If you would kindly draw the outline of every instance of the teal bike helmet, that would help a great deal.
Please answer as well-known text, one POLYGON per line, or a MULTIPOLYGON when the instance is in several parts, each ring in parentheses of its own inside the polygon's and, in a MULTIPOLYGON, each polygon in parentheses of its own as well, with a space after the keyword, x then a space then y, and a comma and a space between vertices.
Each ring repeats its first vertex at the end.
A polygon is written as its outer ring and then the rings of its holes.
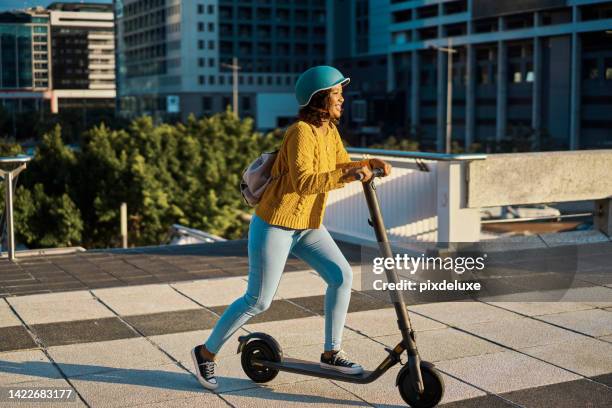
POLYGON ((319 91, 329 89, 339 84, 343 86, 347 85, 350 81, 350 78, 345 78, 340 71, 333 67, 324 65, 312 67, 301 74, 296 83, 295 88, 296 97, 299 105, 301 107, 308 105, 313 95, 319 91))

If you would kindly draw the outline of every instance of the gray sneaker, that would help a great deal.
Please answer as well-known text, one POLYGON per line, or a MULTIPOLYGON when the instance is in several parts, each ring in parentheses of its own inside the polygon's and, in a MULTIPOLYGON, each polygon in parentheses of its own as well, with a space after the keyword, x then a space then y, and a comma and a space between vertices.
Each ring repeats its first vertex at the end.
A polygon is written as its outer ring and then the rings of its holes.
POLYGON ((196 376, 201 385, 206 388, 210 390, 214 390, 218 388, 218 384, 217 380, 215 376, 215 370, 216 364, 214 361, 206 360, 201 356, 200 351, 203 346, 198 344, 191 352, 193 361, 196 369, 196 376))
POLYGON ((320 363, 320 367, 334 370, 339 371, 346 374, 359 374, 363 373, 363 367, 360 365, 349 360, 347 355, 342 349, 327 359, 323 353, 321 356, 320 363))

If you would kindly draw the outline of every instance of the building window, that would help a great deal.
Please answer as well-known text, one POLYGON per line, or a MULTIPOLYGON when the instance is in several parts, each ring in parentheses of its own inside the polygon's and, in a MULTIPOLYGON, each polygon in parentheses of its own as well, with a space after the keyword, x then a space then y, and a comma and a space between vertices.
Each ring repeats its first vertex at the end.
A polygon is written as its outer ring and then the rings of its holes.
POLYGON ((219 76, 219 83, 220 85, 224 85, 225 83, 225 77, 223 76, 219 76))
POLYGON ((245 96, 242 97, 241 106, 241 110, 245 111, 249 111, 251 108, 251 101, 249 97, 245 96))
POLYGON ((202 107, 203 111, 211 111, 212 109, 212 98, 208 96, 204 96, 203 98, 202 96, 202 107))
POLYGON ((522 74, 520 64, 509 64, 509 79, 508 77, 509 82, 518 83, 522 82, 522 74))
POLYGON ((597 60, 595 59, 587 59, 583 60, 582 65, 583 78, 589 80, 594 80, 598 79, 599 75, 599 71, 597 65, 597 60))
POLYGON ((203 14, 204 12, 204 5, 202 4, 198 4, 197 9, 198 14, 203 14))
POLYGON ((238 81, 239 81, 239 85, 243 85, 244 81, 244 80, 243 76, 239 76, 238 81))
POLYGON ((198 40, 198 49, 204 49, 204 40, 198 40))
POLYGON ((487 66, 478 66, 477 69, 477 73, 478 83, 481 84, 490 84, 490 78, 488 68, 487 66))
POLYGON ((277 76, 276 79, 276 85, 281 85, 282 83, 282 78, 279 76, 277 76))
POLYGON ((229 106, 231 110, 232 107, 231 106, 230 98, 226 96, 224 96, 223 99, 223 110, 227 109, 228 105, 229 106))
POLYGON ((214 12, 214 5, 208 5, 208 14, 213 14, 214 12))
POLYGON ((214 48, 214 40, 209 40, 208 43, 208 49, 213 50, 214 48))
POLYGON ((605 61, 605 79, 608 80, 612 80, 612 58, 606 58, 605 61))
POLYGON ((210 22, 208 24, 208 31, 210 32, 214 32, 214 23, 210 22))
POLYGON ((267 85, 272 85, 272 78, 273 77, 269 76, 267 78, 267 85))
POLYGON ((247 80, 249 85, 253 85, 253 78, 252 76, 248 76, 247 80))
POLYGON ((204 60, 205 62, 204 58, 198 58, 198 66, 200 67, 204 67, 204 60))
POLYGON ((215 62, 214 58, 209 58, 208 63, 209 67, 213 67, 215 66, 215 62))
POLYGON ((209 78, 209 84, 214 85, 215 83, 215 77, 214 75, 210 75, 209 78))
POLYGON ((204 27, 205 27, 203 22, 198 22, 198 30, 199 32, 203 32, 204 31, 204 27))
POLYGON ((198 78, 199 83, 200 85, 204 85, 205 83, 205 77, 202 75, 201 74, 198 78))
POLYGON ((263 79, 260 75, 258 78, 257 76, 257 84, 259 85, 263 85, 263 79))

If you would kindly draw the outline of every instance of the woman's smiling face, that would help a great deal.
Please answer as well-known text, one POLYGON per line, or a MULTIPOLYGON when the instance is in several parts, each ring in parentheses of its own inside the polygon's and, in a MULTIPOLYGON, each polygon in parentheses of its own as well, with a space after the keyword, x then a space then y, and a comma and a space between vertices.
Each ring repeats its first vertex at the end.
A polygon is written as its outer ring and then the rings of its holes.
POLYGON ((329 114, 332 119, 340 119, 342 112, 342 105, 344 101, 342 94, 342 85, 339 84, 331 88, 329 96, 329 114))

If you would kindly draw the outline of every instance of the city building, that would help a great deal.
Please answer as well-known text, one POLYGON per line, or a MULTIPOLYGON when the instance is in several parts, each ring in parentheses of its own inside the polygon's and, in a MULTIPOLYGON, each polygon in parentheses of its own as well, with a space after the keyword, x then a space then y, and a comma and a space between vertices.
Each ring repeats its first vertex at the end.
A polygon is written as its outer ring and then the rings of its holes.
POLYGON ((46 9, 40 7, 0 13, 0 101, 4 109, 10 112, 28 112, 32 111, 56 113, 66 109, 98 109, 115 110, 115 95, 114 18, 111 5, 79 3, 53 3, 46 9))
POLYGON ((121 114, 130 115, 146 113, 157 117, 186 119, 190 114, 200 116, 218 112, 233 104, 233 70, 226 65, 232 65, 234 56, 240 68, 237 73, 239 98, 238 111, 241 117, 250 116, 254 118, 256 127, 263 130, 285 125, 295 117, 298 107, 294 94, 294 85, 298 75, 310 66, 324 64, 326 60, 326 0, 312 0, 301 2, 286 0, 216 0, 185 1, 171 0, 126 0, 114 2, 117 25, 118 84, 121 114))
POLYGON ((53 112, 68 109, 115 109, 115 82, 114 19, 112 5, 91 3, 52 3, 48 8, 50 17, 52 78, 51 85, 51 104, 53 112))
POLYGON ((39 8, 23 11, 17 11, 0 13, 0 105, 4 110, 11 112, 29 110, 40 110, 44 108, 44 98, 48 98, 49 82, 51 69, 49 47, 49 35, 50 27, 48 14, 44 9, 39 8))
POLYGON ((345 102, 344 107, 345 111, 342 120, 343 137, 355 144, 365 145, 378 142, 386 136, 401 133, 401 105, 396 99, 399 95, 388 88, 389 71, 388 56, 390 42, 389 29, 390 14, 389 9, 390 5, 388 0, 379 1, 361 0, 350 1, 342 0, 327 0, 328 35, 327 62, 338 68, 346 76, 351 78, 351 83, 344 89, 345 102))
POLYGON ((404 126, 410 128, 423 147, 443 151, 445 147, 448 57, 452 51, 452 139, 469 148, 475 142, 483 147, 506 142, 527 141, 530 148, 573 149, 611 147, 612 143, 612 31, 612 1, 590 0, 527 0, 523 1, 497 0, 408 1, 390 0, 390 29, 391 42, 389 51, 392 67, 388 88, 402 94, 404 126))

